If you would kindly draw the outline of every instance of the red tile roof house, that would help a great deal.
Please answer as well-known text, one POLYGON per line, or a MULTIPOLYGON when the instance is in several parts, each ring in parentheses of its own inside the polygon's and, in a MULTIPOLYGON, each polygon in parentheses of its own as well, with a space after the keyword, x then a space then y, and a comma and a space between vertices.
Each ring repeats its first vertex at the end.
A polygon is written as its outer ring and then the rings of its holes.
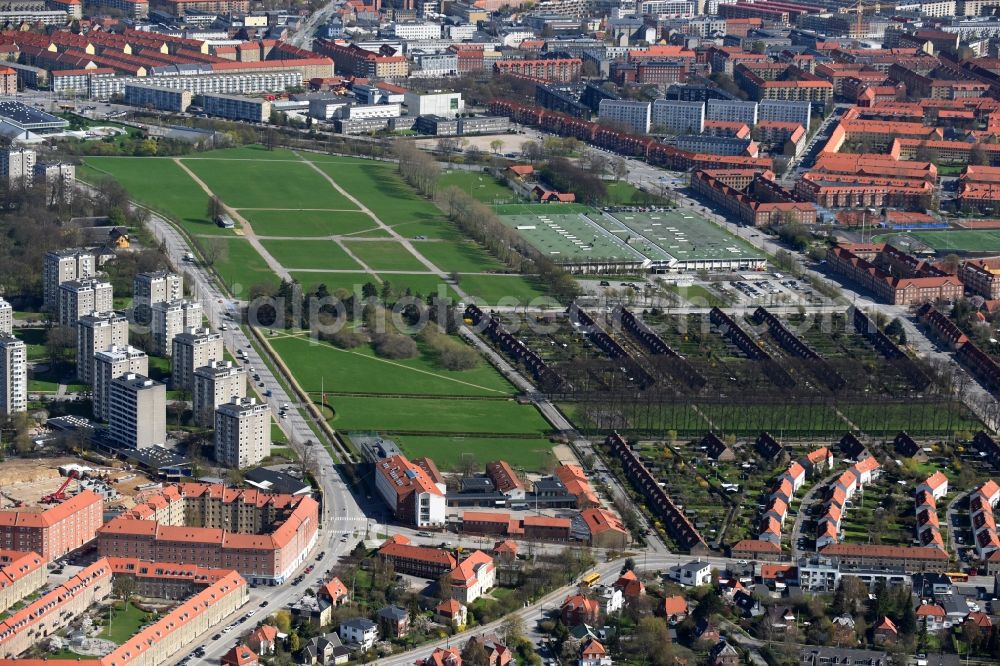
POLYGON ((623 596, 630 601, 638 598, 645 594, 645 586, 637 576, 634 571, 630 570, 622 574, 618 580, 614 583, 613 587, 622 591, 623 596))
POLYGON ((896 626, 889 617, 883 617, 881 621, 873 628, 873 642, 877 645, 886 645, 895 643, 898 637, 898 632, 896 626))
POLYGON ((264 656, 274 653, 276 641, 278 636, 278 629, 274 626, 265 624, 257 628, 250 633, 246 640, 247 645, 259 655, 264 656))
POLYGON ((454 599, 449 599, 442 602, 435 607, 435 618, 445 624, 450 625, 459 630, 463 629, 467 623, 467 607, 454 599))
POLYGON ((598 640, 591 638, 581 649, 581 656, 579 662, 579 666, 611 666, 612 659, 603 645, 598 640))
POLYGON ((660 612, 671 626, 685 619, 688 613, 688 604, 683 596, 676 595, 665 598, 659 608, 660 612))
POLYGON ((586 597, 581 594, 567 596, 561 607, 561 614, 563 622, 566 626, 571 627, 583 624, 595 624, 599 618, 599 605, 597 601, 586 597))
POLYGON ((234 647, 230 650, 221 658, 220 663, 223 666, 258 666, 259 662, 258 657, 250 648, 245 645, 239 645, 234 647))
POLYGON ((442 648, 436 648, 432 654, 425 659, 416 661, 415 666, 462 666, 462 659, 460 650, 456 647, 450 647, 446 649, 442 648))
POLYGON ((452 587, 452 597, 465 604, 470 604, 484 594, 494 586, 496 574, 493 559, 482 551, 476 550, 454 568, 450 574, 450 580, 452 587))

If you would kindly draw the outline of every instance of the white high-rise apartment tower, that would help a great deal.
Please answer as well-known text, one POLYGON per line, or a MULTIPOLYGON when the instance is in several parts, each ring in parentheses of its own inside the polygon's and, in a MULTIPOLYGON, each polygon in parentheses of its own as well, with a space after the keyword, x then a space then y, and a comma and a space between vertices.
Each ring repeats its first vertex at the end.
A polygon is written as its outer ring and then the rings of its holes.
POLYGON ((215 413, 215 456, 218 463, 240 469, 257 464, 270 455, 271 436, 270 421, 270 411, 267 404, 259 403, 253 398, 233 398, 230 402, 219 406, 215 413))
POLYGON ((10 335, 0 335, 0 414, 8 415, 18 412, 23 412, 27 410, 27 354, 24 342, 10 335))

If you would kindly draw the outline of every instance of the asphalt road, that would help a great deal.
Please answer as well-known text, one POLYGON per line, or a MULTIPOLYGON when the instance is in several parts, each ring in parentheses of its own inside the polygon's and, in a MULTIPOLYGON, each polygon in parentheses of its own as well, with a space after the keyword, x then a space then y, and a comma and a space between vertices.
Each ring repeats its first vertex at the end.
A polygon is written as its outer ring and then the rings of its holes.
MULTIPOLYGON (((270 389, 271 395, 267 401, 275 418, 288 437, 291 445, 300 455, 308 448, 318 470, 318 481, 324 496, 319 534, 314 551, 299 568, 299 572, 311 564, 315 566, 315 571, 296 587, 287 582, 279 586, 254 588, 249 605, 230 618, 231 622, 266 599, 271 610, 285 606, 301 597, 305 589, 318 583, 323 573, 334 566, 342 555, 348 552, 364 534, 369 524, 365 512, 336 468, 329 452, 319 444, 302 413, 302 406, 286 393, 242 330, 237 326, 229 325, 223 336, 226 348, 235 355, 237 348, 245 351, 249 363, 260 376, 265 387, 254 387, 262 393, 270 389), (290 405, 283 420, 277 415, 282 404, 290 405), (326 553, 320 561, 315 560, 314 554, 321 551, 326 553), (343 534, 354 535, 345 541, 341 540, 343 534)), ((218 288, 206 268, 197 263, 185 262, 183 258, 191 249, 182 235, 167 220, 150 210, 149 226, 155 237, 165 246, 168 257, 178 271, 183 272, 192 292, 201 303, 212 328, 218 330, 224 322, 234 323, 226 316, 235 306, 218 288)), ((239 629, 215 640, 205 637, 221 630, 223 625, 219 625, 200 637, 192 637, 191 650, 202 645, 206 651, 205 661, 216 661, 236 642, 236 638, 253 627, 259 617, 255 617, 253 622, 247 620, 239 629)), ((170 663, 174 663, 185 655, 178 654, 170 663)))

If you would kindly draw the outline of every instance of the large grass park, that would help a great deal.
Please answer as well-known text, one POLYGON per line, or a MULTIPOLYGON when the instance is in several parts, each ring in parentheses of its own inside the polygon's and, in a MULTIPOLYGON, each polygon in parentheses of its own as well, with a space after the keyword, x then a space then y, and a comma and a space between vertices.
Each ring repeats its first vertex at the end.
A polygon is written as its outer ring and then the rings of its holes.
MULTIPOLYGON (((490 303, 511 296, 526 301, 546 294, 534 276, 504 273, 504 266, 456 229, 436 206, 404 183, 391 163, 286 150, 246 147, 206 152, 179 158, 88 157, 79 172, 91 183, 112 176, 130 192, 131 198, 168 218, 197 245, 208 242, 222 247, 211 266, 234 299, 246 298, 253 288, 276 285, 284 278, 297 280, 308 293, 324 284, 329 292, 360 293, 366 283, 398 295, 443 295, 457 302, 474 297, 490 303), (221 229, 210 217, 209 197, 215 195, 234 213, 235 229, 221 229)), ((397 359, 378 356, 370 343, 346 349, 311 337, 305 330, 277 330, 267 340, 303 391, 322 409, 332 427, 342 432, 375 430, 396 438, 408 455, 432 455, 443 469, 455 468, 466 454, 484 461, 501 456, 529 472, 546 468, 553 459, 547 424, 534 407, 517 403, 513 386, 482 358, 472 369, 447 370, 419 337, 416 356, 397 359)), ((477 186, 480 177, 456 171, 448 184, 477 186)), ((491 197, 504 194, 497 184, 488 179, 491 197)))

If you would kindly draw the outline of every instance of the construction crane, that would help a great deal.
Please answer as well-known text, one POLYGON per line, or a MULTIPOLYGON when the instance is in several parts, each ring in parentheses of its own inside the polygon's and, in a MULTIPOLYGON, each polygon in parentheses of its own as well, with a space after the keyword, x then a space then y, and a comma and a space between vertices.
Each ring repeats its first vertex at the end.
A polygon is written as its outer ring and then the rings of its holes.
POLYGON ((46 504, 53 504, 60 503, 68 499, 65 493, 66 489, 72 481, 78 477, 78 474, 76 470, 72 470, 59 488, 53 493, 43 496, 40 500, 41 503, 46 504))
POLYGON ((854 5, 848 8, 856 13, 855 24, 855 39, 862 39, 863 35, 863 16, 865 8, 874 8, 873 11, 878 12, 880 8, 878 0, 873 1, 869 0, 857 0, 854 5))

